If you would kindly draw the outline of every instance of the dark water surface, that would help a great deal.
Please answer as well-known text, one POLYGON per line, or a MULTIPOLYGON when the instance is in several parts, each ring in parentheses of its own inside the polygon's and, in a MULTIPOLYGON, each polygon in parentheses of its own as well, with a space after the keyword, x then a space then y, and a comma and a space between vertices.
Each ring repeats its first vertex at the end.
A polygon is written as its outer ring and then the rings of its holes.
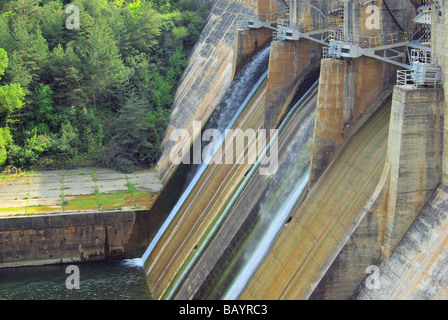
POLYGON ((79 289, 67 289, 66 282, 71 273, 66 273, 67 265, 56 265, 0 269, 0 300, 148 300, 152 299, 140 259, 106 262, 72 263, 79 268, 79 289))

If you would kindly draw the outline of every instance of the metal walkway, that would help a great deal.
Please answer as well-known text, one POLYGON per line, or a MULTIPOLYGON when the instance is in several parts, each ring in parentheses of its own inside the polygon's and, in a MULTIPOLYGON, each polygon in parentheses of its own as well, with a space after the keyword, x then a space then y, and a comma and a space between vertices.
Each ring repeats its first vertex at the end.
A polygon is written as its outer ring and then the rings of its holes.
POLYGON ((424 0, 424 5, 418 8, 414 21, 422 26, 414 34, 410 35, 404 31, 375 37, 358 37, 354 40, 346 39, 342 30, 344 21, 344 1, 340 2, 340 7, 329 11, 328 14, 336 14, 336 18, 328 18, 312 23, 304 23, 291 26, 289 16, 289 7, 283 6, 276 4, 284 0, 272 0, 277 6, 277 13, 269 17, 265 16, 260 19, 246 19, 242 27, 256 29, 263 27, 275 30, 273 34, 273 41, 297 41, 301 39, 306 39, 323 45, 323 59, 354 59, 365 56, 393 64, 405 70, 398 70, 397 79, 397 85, 431 86, 435 87, 442 84, 442 69, 433 59, 432 38, 432 25, 435 19, 435 13, 441 11, 437 0, 424 0))

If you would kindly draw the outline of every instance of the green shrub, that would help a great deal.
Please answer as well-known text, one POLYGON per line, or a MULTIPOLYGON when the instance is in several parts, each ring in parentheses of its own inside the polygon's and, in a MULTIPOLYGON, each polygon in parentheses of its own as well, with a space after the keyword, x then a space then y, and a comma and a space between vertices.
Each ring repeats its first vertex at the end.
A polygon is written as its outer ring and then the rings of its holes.
POLYGON ((0 166, 2 166, 5 162, 7 158, 7 152, 12 143, 12 139, 9 128, 0 128, 0 166))
POLYGON ((48 148, 48 138, 44 135, 38 135, 36 134, 27 140, 23 148, 17 145, 11 144, 8 155, 9 161, 11 164, 17 167, 21 167, 28 166, 36 162, 39 158, 48 148))

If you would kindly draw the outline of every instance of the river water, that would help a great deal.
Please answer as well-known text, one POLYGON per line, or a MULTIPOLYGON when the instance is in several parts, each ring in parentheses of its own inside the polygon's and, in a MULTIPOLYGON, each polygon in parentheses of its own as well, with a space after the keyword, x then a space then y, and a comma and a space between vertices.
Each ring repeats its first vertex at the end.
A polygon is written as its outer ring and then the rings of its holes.
POLYGON ((79 289, 67 289, 66 282, 71 273, 66 273, 67 265, 54 265, 0 269, 0 300, 151 300, 152 298, 140 259, 132 259, 119 261, 79 263, 75 264, 79 269, 79 289))

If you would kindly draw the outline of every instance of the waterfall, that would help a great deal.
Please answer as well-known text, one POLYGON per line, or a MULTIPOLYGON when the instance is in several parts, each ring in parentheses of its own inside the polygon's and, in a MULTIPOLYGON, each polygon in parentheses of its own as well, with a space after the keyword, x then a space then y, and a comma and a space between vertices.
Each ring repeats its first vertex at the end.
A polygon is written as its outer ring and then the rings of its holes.
MULTIPOLYGON (((270 47, 267 47, 258 53, 240 71, 230 87, 224 99, 218 106, 204 128, 209 128, 218 129, 222 134, 224 142, 225 139, 225 129, 232 128, 237 119, 248 103, 253 95, 267 76, 267 64, 269 57, 270 47)), ((187 185, 184 191, 174 207, 152 240, 141 259, 143 263, 145 262, 172 221, 175 217, 206 169, 208 164, 204 163, 193 166, 191 173, 187 178, 187 185)), ((212 148, 216 152, 218 145, 212 148)))

